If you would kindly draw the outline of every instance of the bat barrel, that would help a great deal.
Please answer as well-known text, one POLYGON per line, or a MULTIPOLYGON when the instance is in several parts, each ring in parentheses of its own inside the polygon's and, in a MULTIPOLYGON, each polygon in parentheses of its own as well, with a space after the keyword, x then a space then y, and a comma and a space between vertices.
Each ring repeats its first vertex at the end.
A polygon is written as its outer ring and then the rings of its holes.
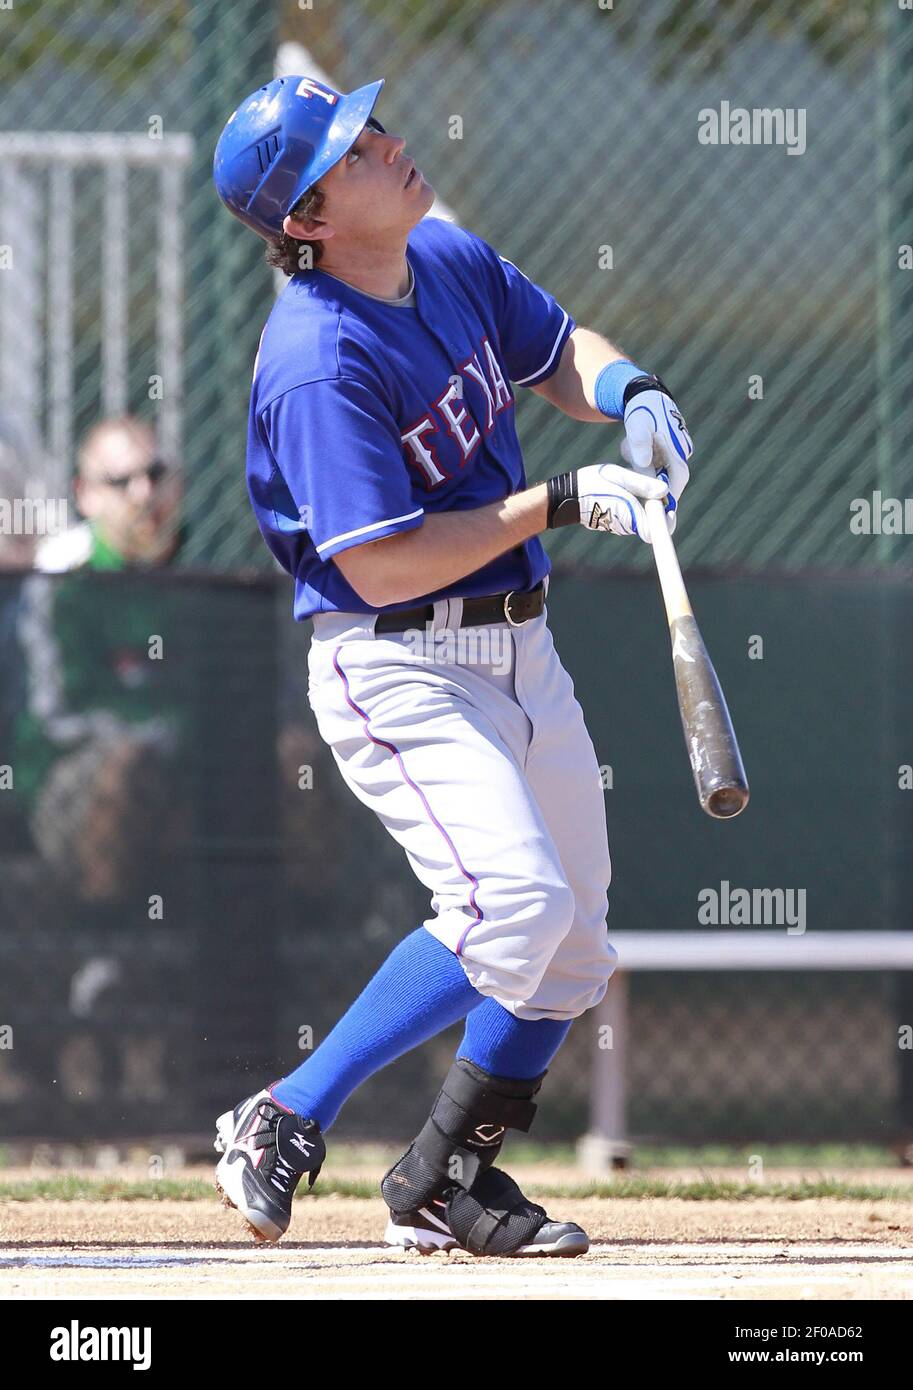
POLYGON ((670 626, 674 672, 685 741, 702 810, 714 818, 727 819, 739 814, 747 804, 749 797, 748 783, 725 698, 694 616, 687 615, 675 619, 670 626))
POLYGON ((748 803, 750 790, 724 695, 695 620, 666 520, 662 500, 648 499, 644 504, 649 521, 653 552, 669 625, 676 688, 686 746, 701 807, 711 817, 728 820, 739 814, 748 803))

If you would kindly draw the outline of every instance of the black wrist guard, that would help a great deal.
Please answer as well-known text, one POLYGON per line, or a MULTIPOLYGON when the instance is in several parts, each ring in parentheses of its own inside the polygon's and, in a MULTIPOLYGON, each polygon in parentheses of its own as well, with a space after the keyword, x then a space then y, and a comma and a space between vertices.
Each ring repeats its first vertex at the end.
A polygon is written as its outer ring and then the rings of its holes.
POLYGON ((626 408, 630 400, 638 394, 648 390, 657 390, 672 399, 672 393, 656 374, 648 374, 632 379, 625 388, 623 394, 623 406, 626 408))
POLYGON ((577 489, 577 479, 576 472, 569 472, 549 479, 547 483, 548 495, 548 503, 547 524, 549 529, 580 522, 580 513, 577 489))

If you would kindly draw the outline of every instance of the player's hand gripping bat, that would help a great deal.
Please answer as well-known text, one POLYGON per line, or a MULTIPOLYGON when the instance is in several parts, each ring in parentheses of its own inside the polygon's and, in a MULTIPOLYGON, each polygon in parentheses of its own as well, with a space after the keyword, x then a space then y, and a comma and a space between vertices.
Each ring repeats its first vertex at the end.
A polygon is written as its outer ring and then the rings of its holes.
POLYGON ((749 799, 749 788, 736 737, 721 687, 695 620, 666 521, 663 500, 651 499, 644 502, 649 521, 652 546, 669 626, 677 694, 686 745, 701 807, 713 818, 730 818, 742 812, 749 799))

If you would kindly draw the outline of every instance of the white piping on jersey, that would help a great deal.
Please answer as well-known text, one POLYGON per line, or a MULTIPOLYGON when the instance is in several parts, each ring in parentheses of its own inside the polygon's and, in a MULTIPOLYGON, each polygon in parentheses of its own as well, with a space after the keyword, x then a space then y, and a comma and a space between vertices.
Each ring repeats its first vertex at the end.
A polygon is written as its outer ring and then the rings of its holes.
POLYGON ((550 366, 555 356, 563 333, 570 316, 564 310, 562 323, 551 353, 544 364, 526 378, 514 381, 513 385, 522 386, 527 382, 531 381, 538 376, 550 366))
POLYGON ((373 531, 381 529, 386 526, 393 525, 410 520, 423 515, 424 509, 419 508, 411 513, 364 526, 336 536, 316 547, 318 554, 339 542, 363 535, 373 531))

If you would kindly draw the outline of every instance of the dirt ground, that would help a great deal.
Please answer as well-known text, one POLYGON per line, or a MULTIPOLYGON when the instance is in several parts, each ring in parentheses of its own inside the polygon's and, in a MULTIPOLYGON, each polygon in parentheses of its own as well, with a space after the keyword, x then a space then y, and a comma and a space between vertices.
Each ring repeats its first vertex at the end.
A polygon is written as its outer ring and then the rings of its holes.
POLYGON ((910 1202, 823 1200, 688 1201, 679 1199, 562 1198, 548 1201, 551 1216, 579 1221, 592 1235, 590 1254, 573 1260, 477 1259, 462 1252, 426 1256, 388 1249, 380 1243, 386 1215, 382 1201, 333 1196, 300 1199, 291 1231, 278 1247, 256 1247, 246 1239, 240 1218, 214 1201, 0 1202, 0 1298, 121 1298, 544 1299, 904 1299, 913 1297, 913 1206, 910 1202))

